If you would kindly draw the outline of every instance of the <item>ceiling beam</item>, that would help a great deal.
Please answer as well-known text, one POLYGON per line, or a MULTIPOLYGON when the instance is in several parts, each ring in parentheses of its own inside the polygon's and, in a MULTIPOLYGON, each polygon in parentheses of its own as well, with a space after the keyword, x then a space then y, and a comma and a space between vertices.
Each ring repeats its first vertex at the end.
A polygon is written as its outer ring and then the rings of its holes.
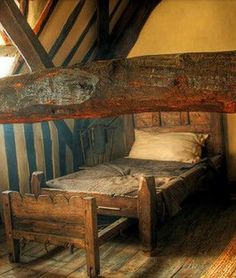
POLYGON ((69 68, 55 68, 31 74, 9 77, 0 80, 0 123, 29 122, 68 118, 87 118, 106 117, 131 113, 158 111, 203 111, 236 113, 236 80, 235 76, 236 66, 236 52, 219 52, 217 53, 195 53, 149 56, 125 59, 98 61, 82 64, 69 68))
MULTIPOLYGON (((54 10, 59 0, 48 0, 43 10, 33 28, 34 33, 39 37, 45 26, 47 22, 54 10)), ((19 74, 24 64, 24 58, 23 60, 22 56, 18 56, 16 59, 14 67, 12 69, 12 74, 19 74)))
POLYGON ((21 54, 31 70, 32 71, 41 70, 39 69, 49 68, 54 66, 43 47, 20 11, 13 0, 0 0, 0 21, 4 29, 21 54))

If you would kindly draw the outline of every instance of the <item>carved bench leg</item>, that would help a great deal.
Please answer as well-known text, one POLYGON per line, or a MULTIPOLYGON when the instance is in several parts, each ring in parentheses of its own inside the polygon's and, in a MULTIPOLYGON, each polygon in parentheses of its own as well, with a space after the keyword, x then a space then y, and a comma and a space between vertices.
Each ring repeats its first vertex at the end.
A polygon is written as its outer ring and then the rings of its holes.
POLYGON ((45 187, 46 183, 45 176, 43 172, 41 171, 36 171, 32 173, 31 180, 30 191, 32 194, 39 195, 42 187, 45 187))
POLYGON ((87 272, 88 276, 91 277, 97 277, 97 276, 100 272, 100 266, 99 249, 98 240, 97 219, 97 212, 96 201, 95 199, 90 197, 85 197, 87 198, 83 198, 87 201, 86 205, 85 226, 85 230, 86 250, 87 272))
POLYGON ((150 255, 152 250, 156 248, 157 244, 157 202, 155 186, 155 181, 154 177, 141 177, 140 182, 138 194, 137 206, 138 210, 139 227, 139 231, 141 242, 142 240, 143 251, 150 255))
POLYGON ((18 239, 14 239, 13 237, 12 228, 11 209, 10 198, 10 194, 7 192, 3 192, 2 195, 3 210, 5 229, 6 237, 9 260, 12 262, 19 262, 20 258, 20 243, 18 239))

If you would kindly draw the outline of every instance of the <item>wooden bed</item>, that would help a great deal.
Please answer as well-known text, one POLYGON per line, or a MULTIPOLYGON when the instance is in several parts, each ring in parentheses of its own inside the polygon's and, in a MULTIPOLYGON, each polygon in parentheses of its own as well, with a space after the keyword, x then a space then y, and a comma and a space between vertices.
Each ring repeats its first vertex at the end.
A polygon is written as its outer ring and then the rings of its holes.
MULTIPOLYGON (((179 112, 164 112, 160 113, 146 113, 134 115, 132 122, 130 120, 123 125, 127 128, 126 139, 126 145, 130 148, 134 140, 133 127, 140 128, 155 128, 160 132, 175 132, 180 131, 210 134, 205 151, 205 157, 208 157, 195 167, 188 169, 178 177, 178 176, 165 183, 163 191, 156 188, 155 179, 159 175, 146 175, 140 175, 139 181, 136 180, 136 192, 132 191, 132 194, 114 194, 111 187, 107 187, 105 191, 93 190, 93 186, 90 190, 85 190, 81 189, 83 182, 78 178, 76 173, 46 182, 43 172, 36 172, 32 174, 31 191, 36 195, 40 194, 54 196, 58 194, 62 194, 67 198, 74 196, 86 197, 91 196, 96 198, 98 213, 104 215, 112 215, 130 218, 137 218, 139 222, 139 228, 140 238, 142 242, 143 250, 149 253, 156 247, 157 224, 158 216, 162 215, 165 210, 165 198, 171 199, 179 189, 185 190, 189 185, 190 181, 194 181, 192 188, 193 190, 181 197, 181 201, 198 189, 206 180, 209 168, 208 165, 209 160, 214 166, 216 171, 221 168, 224 151, 222 136, 222 122, 221 115, 213 113, 179 112), (69 179, 76 187, 71 188, 63 187, 63 185, 67 185, 69 179), (169 194, 173 188, 175 191, 173 195, 169 194), (214 155, 219 155, 211 159, 214 155)), ((92 171, 96 169, 91 167, 92 171)))

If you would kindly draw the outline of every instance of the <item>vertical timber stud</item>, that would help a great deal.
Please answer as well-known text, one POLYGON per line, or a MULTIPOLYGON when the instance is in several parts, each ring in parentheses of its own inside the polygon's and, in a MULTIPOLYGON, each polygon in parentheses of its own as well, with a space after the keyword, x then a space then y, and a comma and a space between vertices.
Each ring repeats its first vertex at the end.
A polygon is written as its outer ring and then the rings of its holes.
POLYGON ((30 192, 35 195, 39 195, 42 187, 45 187, 46 183, 45 176, 43 172, 41 171, 37 171, 32 173, 30 189, 30 192))
POLYGON ((137 204, 139 224, 139 232, 143 247, 143 251, 149 253, 151 256, 151 251, 156 248, 157 242, 157 201, 156 196, 155 181, 154 177, 148 177, 140 176, 140 182, 138 194, 137 204))
POLYGON ((91 197, 86 197, 85 199, 84 197, 85 207, 85 233, 86 249, 87 271, 89 277, 97 277, 97 276, 100 272, 100 266, 99 249, 98 240, 97 219, 97 212, 96 199, 91 197))
POLYGON ((18 239, 13 239, 13 232, 11 210, 11 202, 10 200, 11 196, 10 191, 6 191, 2 193, 3 215, 4 217, 5 231, 6 235, 7 247, 8 251, 9 259, 11 262, 19 262, 20 258, 20 243, 18 239))
POLYGON ((107 53, 106 53, 109 49, 110 40, 109 31, 109 0, 96 0, 97 4, 97 53, 96 57, 97 59, 101 59, 105 57, 107 53))
POLYGON ((0 0, 0 22, 8 35, 16 46, 19 51, 25 60, 32 72, 33 71, 37 71, 42 69, 54 67, 45 50, 41 44, 31 28, 13 0, 0 0))

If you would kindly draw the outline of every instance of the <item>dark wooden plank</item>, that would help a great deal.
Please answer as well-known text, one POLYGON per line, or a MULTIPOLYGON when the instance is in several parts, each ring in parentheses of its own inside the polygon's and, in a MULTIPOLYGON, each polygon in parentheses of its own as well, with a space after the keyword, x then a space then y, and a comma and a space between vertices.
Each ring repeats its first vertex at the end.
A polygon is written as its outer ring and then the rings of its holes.
POLYGON ((0 19, 2 25, 8 35, 16 46, 19 51, 24 58, 29 67, 32 71, 53 67, 53 63, 49 59, 47 54, 43 47, 37 38, 24 17, 18 8, 13 0, 2 0, 0 3, 0 19))
POLYGON ((155 7, 162 1, 160 0, 146 0, 142 1, 129 1, 128 5, 114 27, 111 36, 111 45, 110 50, 109 57, 126 57, 131 49, 135 43, 141 30, 150 14, 155 7))
POLYGON ((98 235, 98 239, 99 245, 101 245, 105 243, 108 240, 116 236, 125 229, 129 227, 131 224, 131 223, 130 219, 122 217, 122 218, 119 219, 105 228, 100 231, 98 235))
POLYGON ((102 61, 97 61, 68 68, 62 68, 50 69, 36 73, 10 77, 0 80, 0 97, 2 101, 0 112, 0 123, 32 122, 68 118, 88 118, 105 117, 139 112, 152 111, 196 111, 225 112, 232 113, 236 112, 236 97, 234 72, 236 56, 236 52, 218 52, 216 53, 193 53, 150 56, 102 61))
POLYGON ((157 202, 155 185, 155 181, 154 177, 140 177, 140 186, 138 194, 138 202, 137 204, 138 208, 139 230, 140 237, 142 244, 143 251, 147 252, 148 255, 151 255, 151 251, 155 249, 157 245, 157 202))
POLYGON ((86 253, 87 269, 87 273, 89 277, 97 277, 97 276, 100 272, 100 263, 99 252, 98 237, 97 222, 96 203, 96 199, 91 197, 86 197, 88 198, 84 198, 85 204, 85 211, 86 209, 85 218, 85 235, 86 253))
POLYGON ((13 238, 13 228, 12 224, 11 205, 11 199, 10 192, 8 191, 6 191, 2 193, 2 200, 3 210, 4 220, 6 239, 8 252, 9 260, 12 262, 19 262, 20 256, 20 243, 18 239, 13 238))
POLYGON ((49 52, 49 56, 52 60, 53 59, 60 48, 71 30, 81 11, 85 3, 85 0, 80 0, 73 10, 69 16, 58 37, 55 41, 49 52))
POLYGON ((85 197, 92 196, 97 199, 96 200, 98 206, 97 211, 100 215, 105 215, 124 216, 125 217, 137 218, 137 198, 135 198, 115 196, 108 195, 91 192, 87 192, 87 193, 84 192, 66 191, 58 189, 42 188, 41 190, 41 194, 43 194, 48 195, 52 197, 58 194, 63 194, 66 198, 70 198, 72 196, 78 196, 83 198, 85 197))
POLYGON ((19 7, 22 14, 23 15, 27 18, 29 6, 29 1, 27 0, 20 0, 19 3, 19 7))
POLYGON ((65 244, 72 245, 76 247, 85 248, 85 243, 84 239, 70 237, 55 235, 51 235, 46 233, 28 232, 20 230, 13 230, 13 237, 18 240, 23 238, 24 239, 30 241, 34 241, 44 243, 49 243, 54 245, 65 246, 65 244))
MULTIPOLYGON (((34 33, 39 37, 48 20, 55 8, 57 3, 58 3, 58 0, 48 0, 41 14, 34 27, 33 28, 34 33)), ((19 56, 15 62, 15 65, 12 70, 12 74, 19 74, 24 64, 24 58, 23 60, 22 56, 19 56)))
POLYGON ((33 29, 35 33, 38 37, 40 35, 46 24, 51 15, 55 8, 59 0, 48 0, 42 12, 33 29))
POLYGON ((18 192, 11 192, 11 213, 12 217, 29 219, 43 221, 62 221, 72 223, 77 223, 80 218, 82 223, 84 216, 84 204, 83 199, 77 196, 73 196, 68 200, 62 195, 57 195, 52 199, 46 195, 40 195, 37 197, 31 194, 26 194, 22 197, 18 192), (60 208, 63 207, 63 210, 60 208))
POLYGON ((109 45, 109 38, 110 40, 109 31, 109 21, 110 23, 109 14, 109 0, 96 0, 97 6, 97 49, 96 58, 101 59, 105 58, 106 52, 108 51, 109 45))
POLYGON ((41 194, 40 193, 41 188, 45 186, 46 185, 46 181, 44 173, 41 171, 36 171, 38 172, 33 172, 31 177, 30 190, 31 193, 37 195, 41 194))
MULTIPOLYGON (((47 221, 47 219, 46 218, 42 220, 34 220, 25 218, 15 218, 14 216, 13 221, 13 226, 14 230, 18 230, 27 232, 31 232, 48 234, 62 236, 77 238, 84 239, 85 235, 84 234, 84 221, 80 221, 80 218, 76 223, 72 223, 64 221, 59 222, 47 221)), ((63 210, 63 206, 61 209, 63 210)))

